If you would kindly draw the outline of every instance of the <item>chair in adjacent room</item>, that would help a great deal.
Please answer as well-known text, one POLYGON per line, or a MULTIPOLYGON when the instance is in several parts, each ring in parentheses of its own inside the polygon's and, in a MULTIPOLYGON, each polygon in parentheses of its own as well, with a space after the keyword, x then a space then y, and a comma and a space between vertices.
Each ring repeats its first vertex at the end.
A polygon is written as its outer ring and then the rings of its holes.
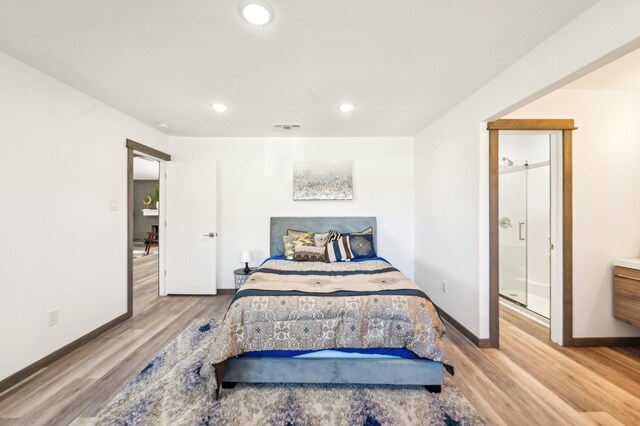
POLYGON ((150 253, 150 249, 155 246, 155 247, 159 247, 159 225, 151 225, 152 231, 147 233, 149 235, 148 236, 144 241, 146 245, 145 249, 145 253, 148 255, 150 253))

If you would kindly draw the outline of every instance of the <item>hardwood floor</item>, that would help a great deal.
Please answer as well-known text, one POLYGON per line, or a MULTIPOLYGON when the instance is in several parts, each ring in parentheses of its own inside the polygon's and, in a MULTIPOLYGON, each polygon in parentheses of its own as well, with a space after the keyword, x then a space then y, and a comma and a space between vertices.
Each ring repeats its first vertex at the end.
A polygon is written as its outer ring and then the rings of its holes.
MULTIPOLYGON (((546 328, 501 306, 501 349, 478 349, 449 325, 446 337, 451 360, 456 369, 454 380, 459 388, 491 425, 599 425, 640 424, 640 348, 564 348, 556 346, 548 340, 546 328)), ((230 294, 211 297, 157 297, 157 254, 136 259, 134 263, 134 317, 97 338, 11 389, 0 396, 0 425, 46 425, 87 424, 131 377, 135 376, 156 353, 197 317, 223 315, 231 299, 230 294)))
POLYGON ((449 351, 456 373, 454 380, 463 393, 487 420, 489 424, 517 425, 636 425, 640 424, 640 348, 562 348, 550 342, 547 328, 507 308, 500 306, 500 349, 478 349, 450 327, 448 335, 449 351))
POLYGON ((0 395, 0 425, 50 425, 85 424, 100 411, 125 383, 138 373, 157 353, 195 318, 208 316, 223 315, 231 299, 228 294, 210 297, 186 296, 173 296, 161 298, 157 296, 157 254, 134 259, 134 314, 132 318, 110 330, 0 395))

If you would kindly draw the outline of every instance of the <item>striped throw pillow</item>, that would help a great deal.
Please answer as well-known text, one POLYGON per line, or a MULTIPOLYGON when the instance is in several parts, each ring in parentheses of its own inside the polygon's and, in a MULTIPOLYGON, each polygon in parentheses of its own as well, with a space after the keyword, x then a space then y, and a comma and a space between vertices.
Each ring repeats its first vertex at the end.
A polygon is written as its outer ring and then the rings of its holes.
POLYGON ((353 257, 350 244, 348 237, 341 237, 336 240, 328 243, 326 247, 327 259, 330 262, 334 262, 351 260, 353 257))
POLYGON ((330 243, 338 240, 342 235, 341 233, 333 230, 330 230, 327 239, 326 243, 330 243))

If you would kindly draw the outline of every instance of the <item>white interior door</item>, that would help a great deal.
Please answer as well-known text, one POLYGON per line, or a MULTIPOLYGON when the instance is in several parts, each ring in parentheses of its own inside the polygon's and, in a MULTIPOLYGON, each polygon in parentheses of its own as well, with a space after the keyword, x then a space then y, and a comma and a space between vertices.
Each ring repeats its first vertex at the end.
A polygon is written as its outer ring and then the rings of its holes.
POLYGON ((165 282, 167 294, 188 294, 209 295, 216 294, 216 268, 217 222, 216 165, 211 162, 169 161, 166 165, 166 190, 162 199, 165 215, 165 282))

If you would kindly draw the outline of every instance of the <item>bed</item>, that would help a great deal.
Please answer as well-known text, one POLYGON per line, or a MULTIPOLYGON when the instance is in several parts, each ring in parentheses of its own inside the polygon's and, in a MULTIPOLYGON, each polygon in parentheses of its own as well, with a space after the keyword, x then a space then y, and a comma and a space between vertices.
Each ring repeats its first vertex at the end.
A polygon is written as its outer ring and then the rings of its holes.
POLYGON ((311 218, 275 217, 271 219, 271 255, 236 294, 226 314, 211 352, 209 366, 215 378, 216 399, 220 396, 220 388, 234 387, 236 383, 312 383, 398 385, 419 385, 438 393, 443 382, 443 371, 447 360, 442 339, 445 329, 433 305, 419 287, 384 259, 377 257, 348 262, 321 263, 292 261, 284 258, 282 236, 290 229, 315 232, 332 229, 344 233, 355 232, 372 226, 375 241, 376 221, 374 217, 311 218))

